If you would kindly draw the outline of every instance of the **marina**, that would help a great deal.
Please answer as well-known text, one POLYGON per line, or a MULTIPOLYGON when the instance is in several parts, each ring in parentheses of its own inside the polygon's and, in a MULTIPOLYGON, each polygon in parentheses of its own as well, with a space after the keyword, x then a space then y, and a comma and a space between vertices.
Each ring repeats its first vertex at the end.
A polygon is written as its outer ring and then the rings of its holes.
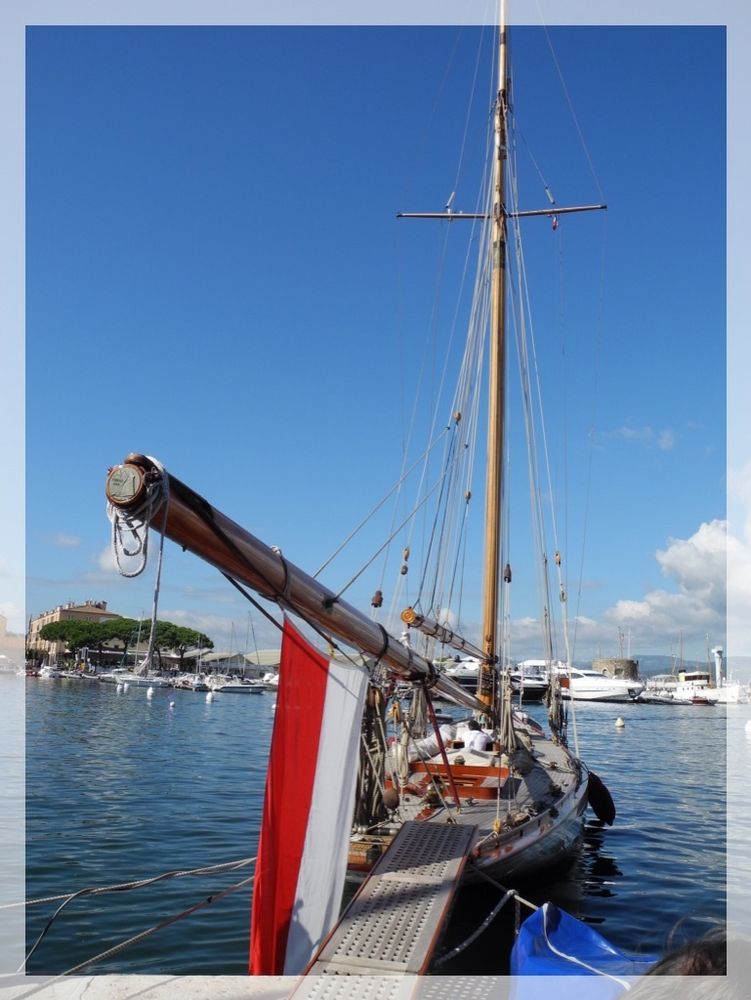
MULTIPOLYGON (((153 700, 133 688, 119 697, 112 686, 8 677, 2 683, 27 685, 27 892, 30 899, 255 857, 275 697, 206 699, 185 693, 170 712, 170 691, 157 691, 153 700)), ((519 890, 534 903, 552 900, 627 951, 662 952, 673 929, 687 938, 699 936, 725 913, 727 877, 729 891, 745 895, 743 869, 726 867, 726 726, 731 729, 735 768, 751 760, 751 743, 743 734, 744 706, 705 709, 650 705, 607 706, 590 703, 577 708, 587 759, 607 780, 619 813, 613 827, 605 827, 588 812, 581 847, 569 865, 519 890), (613 728, 617 711, 627 723, 621 732, 613 728), (680 777, 664 761, 681 761, 680 777)), ((196 902, 206 893, 217 893, 252 871, 252 866, 237 873, 218 873, 159 883, 142 889, 74 901, 58 918, 30 962, 29 973, 58 974, 196 902)), ((113 973, 190 976, 242 976, 247 972, 250 890, 246 888, 86 970, 100 976, 113 973)), ((474 946, 441 969, 443 975, 503 974, 503 955, 513 934, 511 913, 490 925, 474 946)), ((490 885, 473 887, 471 900, 457 900, 465 914, 444 941, 445 951, 464 940, 499 902, 499 892, 490 885)), ((27 939, 31 945, 58 904, 27 908, 27 939)))
MULTIPOLYGON (((583 950, 595 926, 637 976, 673 947, 676 927, 687 941, 724 917, 730 873, 724 858, 725 726, 738 721, 745 690, 727 681, 717 660, 715 683, 688 674, 647 684, 630 658, 603 671, 577 666, 576 633, 594 623, 567 604, 584 572, 569 565, 572 524, 557 484, 570 482, 560 410, 559 361, 550 321, 557 296, 577 301, 577 349, 600 338, 597 286, 555 292, 560 270, 539 302, 548 319, 537 338, 534 260, 562 248, 591 251, 605 230, 606 200, 595 173, 559 205, 525 143, 502 1, 499 20, 478 49, 476 69, 488 73, 490 91, 473 91, 463 139, 450 127, 444 133, 461 158, 452 192, 411 195, 396 217, 426 234, 407 241, 416 263, 431 246, 454 320, 436 322, 423 357, 433 368, 430 402, 424 401, 416 364, 402 374, 411 427, 395 452, 399 465, 364 471, 371 433, 349 440, 347 420, 332 420, 337 454, 329 501, 343 497, 342 483, 357 482, 368 513, 348 535, 334 503, 322 509, 306 486, 304 433, 328 414, 325 405, 304 415, 281 504, 268 481, 250 497, 227 486, 235 475, 210 448, 188 448, 174 471, 168 440, 155 433, 153 453, 108 451, 105 490, 111 545, 99 564, 122 575, 122 595, 149 566, 153 580, 153 613, 137 620, 149 640, 141 663, 84 684, 52 658, 26 682, 28 703, 27 974, 100 974, 302 976, 295 995, 317 997, 343 976, 502 976, 519 966, 522 939, 555 953, 554 930, 578 926, 583 950), (214 640, 186 641, 158 613, 200 562, 204 597, 248 601, 280 646, 278 673, 245 677, 247 653, 238 654, 242 676, 199 670, 214 640), (177 637, 162 647, 179 666, 166 674, 157 635, 164 625, 177 637), (35 907, 69 892, 51 920, 35 907), (313 549, 323 538, 336 548, 322 564, 313 549), (516 663, 520 647, 538 658, 516 663), (448 252, 447 231, 461 236, 448 252)), ((123 664, 136 618, 120 621, 103 600, 65 611, 105 619, 124 634, 123 664)), ((443 317, 425 282, 406 280, 423 316, 443 317)), ((575 535, 586 536, 591 497, 577 490, 575 535)), ((368 395, 382 421, 394 417, 394 397, 388 390, 368 395)), ((585 963, 573 943, 566 961, 626 988, 629 984, 585 963)), ((669 452, 676 434, 649 429, 642 440, 669 452)), ((576 448, 595 440, 577 413, 576 448)), ((153 449, 126 428, 111 439, 153 449)), ((336 294, 326 301, 357 332, 336 294)), ((189 611, 172 605, 173 621, 191 620, 189 611)), ((576 275, 596 270, 595 253, 576 275)), ((637 601, 616 605, 636 615, 637 601)), ((372 358, 363 366, 377 383, 372 358)))

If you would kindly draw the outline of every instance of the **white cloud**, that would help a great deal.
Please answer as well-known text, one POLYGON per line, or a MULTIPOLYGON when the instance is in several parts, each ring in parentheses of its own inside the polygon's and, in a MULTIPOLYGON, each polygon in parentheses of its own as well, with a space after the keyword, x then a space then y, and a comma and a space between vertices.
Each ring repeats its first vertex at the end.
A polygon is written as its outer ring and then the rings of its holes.
POLYGON ((620 600, 607 614, 618 623, 630 623, 642 619, 649 618, 651 611, 649 601, 620 600))
POLYGON ((651 442, 654 437, 654 432, 651 427, 645 426, 637 428, 630 425, 626 425, 611 431, 603 433, 605 437, 630 441, 645 442, 651 442))
POLYGON ((80 537, 68 534, 64 532, 60 531, 53 538, 53 544, 62 547, 75 547, 79 545, 81 541, 80 537))
POLYGON ((237 651, 250 652, 254 651, 253 632, 255 636, 255 642, 259 649, 280 647, 282 633, 265 618, 254 615, 252 631, 248 629, 247 612, 243 609, 242 616, 234 620, 220 615, 202 613, 184 609, 174 609, 160 608, 158 615, 160 619, 169 621, 204 633, 212 640, 217 651, 237 651))
POLYGON ((727 570, 727 553, 728 549, 727 524, 724 520, 715 520, 709 523, 703 523, 695 534, 687 540, 670 538, 667 549, 657 551, 656 557, 664 575, 675 579, 682 594, 705 604, 724 616, 726 605, 727 570))
POLYGON ((119 575, 114 556, 112 545, 107 545, 100 553, 96 560, 99 567, 102 571, 109 574, 111 573, 119 575))
MULTIPOLYGON (((727 522, 720 520, 704 523, 687 539, 670 538, 665 548, 657 551, 655 556, 664 576, 673 583, 674 589, 654 589, 637 598, 625 597, 604 611, 599 621, 580 616, 569 623, 574 658, 580 661, 598 654, 616 655, 619 631, 631 637, 632 651, 668 654, 671 646, 677 648, 680 636, 684 638, 688 658, 694 658, 703 651, 706 635, 712 643, 725 642, 727 612, 726 607, 727 585, 731 587, 741 617, 751 605, 751 516, 745 521, 748 540, 743 541, 727 536, 727 522), (733 569, 727 573, 728 555, 733 569)), ((541 637, 539 620, 526 618, 513 622, 512 633, 515 659, 525 655, 540 655, 541 637)), ((557 628, 557 655, 564 656, 562 628, 557 628)), ((746 486, 751 497, 751 468, 746 486)))
POLYGON ((670 428, 657 430, 647 425, 636 427, 628 423, 611 431, 603 431, 602 438, 620 440, 637 443, 647 447, 655 447, 665 451, 674 449, 676 442, 676 432, 670 428))
POLYGON ((681 634, 696 647, 707 634, 713 642, 724 641, 726 626, 726 562, 728 543, 726 522, 721 520, 703 523, 689 539, 669 539, 667 547, 655 554, 663 574, 675 582, 677 590, 656 589, 646 593, 641 600, 623 599, 604 612, 603 622, 614 628, 632 629, 634 641, 643 649, 668 651, 671 643, 675 644, 681 634))
POLYGON ((676 439, 674 431, 670 429, 664 429, 658 433, 656 441, 658 447, 662 450, 672 450, 676 444, 676 439))

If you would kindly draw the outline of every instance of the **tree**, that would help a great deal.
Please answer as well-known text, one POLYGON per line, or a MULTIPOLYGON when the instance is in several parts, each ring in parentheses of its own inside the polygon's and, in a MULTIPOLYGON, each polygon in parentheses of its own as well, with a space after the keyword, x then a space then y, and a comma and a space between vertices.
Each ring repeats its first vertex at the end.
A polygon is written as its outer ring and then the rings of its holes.
MULTIPOLYGON (((73 655, 83 648, 95 648, 101 662, 104 647, 115 642, 123 643, 123 660, 127 655, 129 646, 135 643, 140 632, 142 642, 149 638, 151 623, 128 618, 118 618, 100 622, 92 622, 75 619, 49 623, 40 629, 39 638, 51 642, 63 642, 73 655)), ((161 666, 161 652, 173 651, 179 654, 179 669, 182 670, 185 654, 189 648, 214 649, 213 641, 202 632, 159 619, 156 624, 154 645, 161 666)))
POLYGON ((172 651, 178 653, 179 657, 178 670, 183 671, 185 654, 189 648, 213 649, 213 642, 204 634, 198 631, 166 621, 157 621, 156 625, 154 645, 159 654, 163 651, 172 651))
POLYGON ((104 623, 93 622, 73 619, 49 623, 41 628, 39 634, 41 639, 51 642, 64 642, 69 652, 75 655, 79 650, 90 647, 100 647, 104 639, 103 627, 104 623))
POLYGON ((131 618, 119 618, 108 620, 103 625, 107 643, 121 642, 123 646, 123 662, 126 662, 129 645, 138 643, 138 636, 148 635, 148 625, 131 618))

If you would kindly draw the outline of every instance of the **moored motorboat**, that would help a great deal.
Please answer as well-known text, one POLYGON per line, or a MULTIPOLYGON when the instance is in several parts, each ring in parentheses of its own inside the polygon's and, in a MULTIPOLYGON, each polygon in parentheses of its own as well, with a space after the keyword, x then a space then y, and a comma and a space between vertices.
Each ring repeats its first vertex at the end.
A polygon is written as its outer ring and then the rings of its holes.
POLYGON ((467 690, 474 691, 477 689, 479 670, 480 672, 480 660, 474 657, 461 657, 457 656, 452 662, 443 668, 446 675, 467 690))
POLYGON ((522 702, 538 702, 543 700, 549 689, 549 681, 546 660, 528 659, 518 663, 516 669, 510 671, 510 678, 514 694, 519 696, 522 702))
POLYGON ((251 680, 241 680, 239 681, 228 681, 221 683, 215 683, 210 686, 210 690, 216 693, 245 694, 261 694, 265 689, 264 685, 259 682, 251 680))
POLYGON ((645 683, 639 680, 608 676, 601 672, 574 667, 560 666, 554 668, 559 677, 562 689, 562 695, 565 700, 600 701, 628 703, 637 699, 645 687, 645 683))
POLYGON ((64 677, 64 671, 53 665, 44 665, 39 671, 38 675, 40 678, 51 679, 60 679, 64 677))

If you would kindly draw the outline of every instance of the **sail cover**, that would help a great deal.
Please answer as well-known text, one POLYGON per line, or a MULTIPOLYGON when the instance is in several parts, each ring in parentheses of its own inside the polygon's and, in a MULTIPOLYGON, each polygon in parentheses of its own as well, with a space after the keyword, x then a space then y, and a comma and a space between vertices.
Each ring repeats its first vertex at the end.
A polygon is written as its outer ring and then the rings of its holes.
POLYGON ((286 619, 282 642, 279 683, 254 884, 251 924, 250 975, 301 974, 338 917, 346 868, 356 780, 361 717, 368 676, 366 671, 349 663, 330 660, 310 646, 286 619))

